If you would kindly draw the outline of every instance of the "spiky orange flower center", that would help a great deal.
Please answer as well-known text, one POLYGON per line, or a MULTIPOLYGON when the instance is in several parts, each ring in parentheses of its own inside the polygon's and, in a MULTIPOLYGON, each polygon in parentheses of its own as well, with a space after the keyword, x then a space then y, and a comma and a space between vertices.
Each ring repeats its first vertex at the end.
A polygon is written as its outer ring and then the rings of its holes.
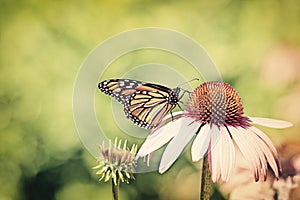
POLYGON ((206 124, 214 124, 218 126, 225 126, 246 127, 250 126, 249 122, 250 122, 249 118, 243 116, 243 107, 239 96, 236 90, 227 83, 214 81, 215 82, 210 82, 204 83, 196 88, 191 97, 188 103, 187 114, 190 117, 194 118, 201 123, 206 124))

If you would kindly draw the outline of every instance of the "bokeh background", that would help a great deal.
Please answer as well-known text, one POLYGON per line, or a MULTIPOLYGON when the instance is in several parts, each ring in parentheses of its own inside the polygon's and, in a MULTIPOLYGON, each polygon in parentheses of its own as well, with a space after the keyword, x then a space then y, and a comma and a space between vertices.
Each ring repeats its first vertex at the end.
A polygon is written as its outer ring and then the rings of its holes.
MULTIPOLYGON (((278 147, 287 147, 284 152, 289 159, 299 154, 300 106, 300 2, 295 0, 272 0, 266 1, 248 0, 194 1, 125 0, 83 1, 56 0, 50 1, 27 0, 23 1, 9 0, 0 0, 0 141, 0 200, 19 199, 23 200, 48 199, 112 199, 109 183, 99 183, 92 167, 96 164, 95 160, 83 147, 77 134, 73 119, 72 106, 72 93, 75 79, 81 64, 92 49, 109 37, 129 29, 148 27, 159 27, 172 29, 183 33, 194 39, 204 47, 217 65, 224 81, 228 82, 239 91, 247 115, 284 119, 292 122, 294 127, 284 130, 263 129, 278 147)), ((123 184, 120 189, 121 199, 197 199, 199 184, 199 165, 191 162, 188 150, 166 174, 160 175, 156 172, 136 175, 136 180, 127 185, 123 184)), ((120 67, 125 71, 133 66, 149 62, 154 62, 177 66, 177 70, 184 69, 185 62, 165 52, 153 51, 145 51, 121 57, 105 74, 105 78, 118 76, 120 67)), ((104 121, 108 133, 112 138, 116 135, 123 139, 128 138, 130 145, 134 142, 141 144, 143 140, 130 137, 122 133, 114 123, 111 117, 99 118, 104 121)), ((228 194, 221 193, 216 185, 213 199, 228 198, 228 194)), ((97 92, 94 97, 105 103, 111 103, 109 98, 97 92)), ((299 196, 299 191, 295 188, 291 196, 296 200, 299 196)), ((189 78, 194 78, 194 74, 187 74, 189 78)), ((148 76, 156 76, 154 72, 148 76)))

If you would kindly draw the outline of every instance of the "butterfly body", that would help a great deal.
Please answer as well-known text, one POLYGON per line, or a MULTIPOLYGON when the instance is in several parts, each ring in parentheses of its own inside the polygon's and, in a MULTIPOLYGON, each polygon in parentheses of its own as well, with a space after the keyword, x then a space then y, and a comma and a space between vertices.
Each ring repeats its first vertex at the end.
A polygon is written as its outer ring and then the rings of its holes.
POLYGON ((123 104, 126 117, 131 120, 135 124, 146 129, 151 129, 156 127, 161 121, 166 114, 174 109, 180 99, 179 97, 180 89, 178 87, 173 89, 160 85, 156 84, 143 82, 129 79, 112 79, 106 80, 98 84, 98 88, 107 95, 111 96, 121 103, 123 104))

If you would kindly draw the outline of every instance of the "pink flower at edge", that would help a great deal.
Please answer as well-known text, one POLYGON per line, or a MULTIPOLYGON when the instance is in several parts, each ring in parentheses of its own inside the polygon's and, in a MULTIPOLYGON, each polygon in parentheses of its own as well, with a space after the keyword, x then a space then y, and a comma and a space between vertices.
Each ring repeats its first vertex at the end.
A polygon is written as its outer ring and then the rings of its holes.
POLYGON ((277 148, 280 157, 280 161, 282 168, 282 172, 278 179, 270 174, 267 181, 253 182, 251 176, 251 172, 246 168, 247 166, 243 159, 240 159, 241 156, 239 152, 237 155, 237 161, 236 166, 233 172, 235 175, 227 182, 221 184, 219 188, 222 194, 226 195, 230 194, 228 199, 277 199, 281 200, 290 199, 300 199, 299 193, 300 189, 298 184, 300 180, 300 146, 299 142, 287 142, 277 148))

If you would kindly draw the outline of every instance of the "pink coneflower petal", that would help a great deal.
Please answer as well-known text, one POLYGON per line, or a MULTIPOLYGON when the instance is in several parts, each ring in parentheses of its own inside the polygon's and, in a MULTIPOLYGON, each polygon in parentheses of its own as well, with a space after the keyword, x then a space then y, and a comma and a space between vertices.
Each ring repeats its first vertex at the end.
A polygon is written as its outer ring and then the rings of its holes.
POLYGON ((165 144, 171 139, 178 133, 182 126, 183 121, 183 117, 179 119, 169 123, 164 126, 157 129, 151 134, 149 135, 139 150, 137 157, 140 157, 145 156, 149 154, 163 146, 165 144))
POLYGON ((212 179, 216 183, 219 179, 221 175, 221 160, 220 162, 221 157, 219 156, 219 152, 220 152, 222 147, 221 147, 219 143, 221 143, 220 138, 220 132, 219 128, 216 125, 212 125, 210 132, 210 136, 211 136, 210 140, 210 144, 209 149, 210 147, 210 151, 208 154, 208 159, 210 163, 210 168, 212 179))
POLYGON ((277 151, 275 147, 269 137, 266 136, 261 130, 253 126, 248 128, 266 143, 273 153, 273 154, 277 156, 277 151))
POLYGON ((228 129, 222 128, 221 131, 221 136, 220 140, 221 152, 220 150, 219 155, 221 158, 221 167, 222 165, 221 170, 222 177, 221 177, 223 181, 228 181, 232 170, 235 163, 235 148, 232 140, 227 130, 228 129), (224 152, 227 152, 227 156, 224 156, 224 152))
MULTIPOLYGON (((260 149, 265 155, 265 163, 269 163, 270 166, 274 173, 277 178, 279 177, 279 165, 278 158, 272 153, 270 149, 266 144, 264 141, 255 139, 258 144, 258 147, 260 147, 260 149)), ((266 174, 264 174, 264 175, 266 179, 266 174)))
POLYGON ((277 178, 279 177, 279 170, 281 170, 276 149, 269 138, 261 131, 258 129, 254 127, 250 127, 250 129, 253 134, 254 140, 255 140, 260 143, 260 145, 259 147, 263 150, 266 159, 272 169, 274 173, 277 178), (256 139, 258 135, 260 139, 256 139))
MULTIPOLYGON (((187 144, 192 138, 199 127, 199 123, 193 123, 195 119, 186 117, 185 118, 181 118, 182 122, 181 127, 177 129, 178 132, 179 130, 181 134, 177 134, 169 144, 165 150, 161 159, 159 170, 160 173, 163 173, 171 166, 181 153, 187 144)), ((174 121, 176 122, 171 122, 168 124, 174 124, 172 128, 174 128, 178 120, 174 121)))
POLYGON ((280 169, 277 154, 275 147, 270 143, 263 138, 267 138, 260 130, 258 135, 256 131, 259 130, 252 127, 248 129, 238 128, 229 127, 229 130, 234 140, 241 152, 245 158, 251 165, 251 167, 254 172, 254 177, 257 182, 261 173, 262 173, 265 180, 267 175, 267 164, 269 164, 273 171, 276 177, 278 177, 279 173, 278 169, 280 169), (260 135, 264 135, 263 137, 258 136, 260 135), (274 150, 275 149, 275 153, 274 150))
POLYGON ((254 117, 248 117, 253 123, 259 125, 272 128, 287 128, 293 126, 293 124, 289 122, 281 120, 278 120, 266 118, 254 117))
POLYGON ((210 129, 209 125, 204 125, 200 130, 195 139, 192 145, 191 149, 192 161, 195 162, 199 161, 204 155, 207 151, 209 145, 210 139, 209 131, 210 129))
MULTIPOLYGON (((274 164, 274 159, 272 155, 270 150, 262 140, 253 134, 248 132, 247 139, 251 144, 253 147, 256 153, 256 154, 252 155, 255 156, 259 159, 259 162, 256 167, 257 167, 258 171, 258 177, 262 172, 265 181, 266 179, 268 167, 268 162, 274 164), (270 156, 271 154, 271 158, 270 156)), ((259 180, 259 177, 258 178, 259 180)))
POLYGON ((217 182, 220 178, 224 181, 228 181, 235 162, 235 148, 232 140, 226 128, 224 127, 223 127, 218 131, 215 130, 211 132, 211 151, 209 154, 209 160, 211 161, 210 165, 212 176, 212 178, 213 182, 217 182), (224 152, 226 152, 226 155, 224 155, 224 152))
POLYGON ((238 127, 239 128, 232 127, 228 127, 229 130, 237 146, 240 150, 242 154, 245 158, 250 164, 250 168, 254 173, 254 175, 256 182, 259 178, 259 170, 258 168, 260 164, 260 160, 258 156, 254 146, 253 145, 249 140, 248 134, 246 130, 242 128, 238 127))

